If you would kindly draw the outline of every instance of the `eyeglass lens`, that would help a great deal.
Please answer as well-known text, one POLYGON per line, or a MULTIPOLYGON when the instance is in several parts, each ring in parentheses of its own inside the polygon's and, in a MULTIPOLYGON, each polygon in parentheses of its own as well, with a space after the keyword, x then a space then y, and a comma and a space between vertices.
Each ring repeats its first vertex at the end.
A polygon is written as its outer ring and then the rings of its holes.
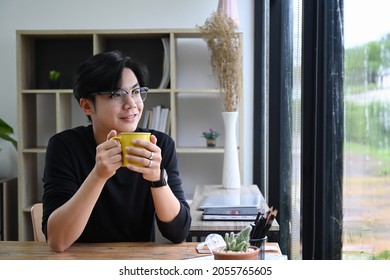
POLYGON ((129 99, 128 98, 132 97, 134 101, 134 102, 138 103, 144 101, 146 98, 147 93, 147 89, 145 88, 138 88, 129 92, 125 90, 118 90, 114 92, 113 91, 112 98, 116 103, 121 105, 122 104, 126 103, 129 99))

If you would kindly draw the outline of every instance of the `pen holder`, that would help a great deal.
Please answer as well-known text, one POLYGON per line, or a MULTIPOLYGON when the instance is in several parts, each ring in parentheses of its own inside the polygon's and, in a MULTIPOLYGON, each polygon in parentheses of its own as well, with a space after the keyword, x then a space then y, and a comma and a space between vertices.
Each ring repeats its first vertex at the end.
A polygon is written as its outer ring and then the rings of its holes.
POLYGON ((264 260, 265 258, 265 244, 267 240, 267 236, 264 237, 259 239, 250 239, 249 241, 250 245, 254 246, 259 248, 259 252, 258 259, 260 260, 264 260))

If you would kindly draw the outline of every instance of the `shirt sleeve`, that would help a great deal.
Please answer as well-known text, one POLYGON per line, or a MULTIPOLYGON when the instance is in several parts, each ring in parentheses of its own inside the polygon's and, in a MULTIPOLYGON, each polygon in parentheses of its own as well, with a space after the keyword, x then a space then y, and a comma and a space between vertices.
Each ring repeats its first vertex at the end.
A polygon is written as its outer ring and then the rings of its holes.
POLYGON ((77 190, 77 184, 72 179, 71 169, 69 165, 69 158, 65 155, 70 155, 69 151, 66 151, 66 147, 58 137, 52 137, 49 142, 46 153, 45 166, 43 180, 43 186, 44 190, 43 199, 43 214, 42 229, 47 238, 47 221, 52 212, 63 204, 72 197, 77 190))
POLYGON ((161 167, 166 169, 168 177, 168 184, 174 194, 180 202, 180 211, 173 221, 167 223, 160 221, 156 216, 157 224, 162 235, 173 243, 179 243, 185 240, 189 233, 191 222, 190 208, 186 200, 182 186, 182 182, 179 173, 178 164, 174 141, 166 134, 156 132, 157 142, 161 144, 162 156, 162 160, 161 167))
POLYGON ((181 203, 181 207, 179 213, 174 220, 168 223, 162 222, 156 216, 157 224, 162 235, 169 240, 174 243, 181 243, 186 239, 189 232, 191 223, 191 219, 190 210, 188 205, 185 201, 185 203, 181 203))

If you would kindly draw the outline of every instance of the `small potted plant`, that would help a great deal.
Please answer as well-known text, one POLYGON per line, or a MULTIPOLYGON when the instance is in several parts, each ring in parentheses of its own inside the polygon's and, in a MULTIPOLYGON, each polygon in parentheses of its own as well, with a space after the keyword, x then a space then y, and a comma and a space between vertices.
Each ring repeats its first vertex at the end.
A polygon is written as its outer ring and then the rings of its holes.
POLYGON ((50 72, 49 70, 49 88, 53 89, 57 89, 59 88, 60 80, 61 73, 60 72, 55 70, 51 70, 50 72))
POLYGON ((206 139, 207 143, 207 146, 210 147, 215 147, 216 145, 216 140, 219 135, 220 135, 217 131, 210 128, 209 131, 205 132, 203 132, 202 136, 206 139))
POLYGON ((220 247, 213 250, 214 259, 217 260, 257 260, 259 255, 259 247, 251 246, 249 241, 250 239, 250 233, 253 227, 249 225, 243 229, 243 230, 236 234, 232 232, 230 234, 226 232, 224 239, 227 246, 220 247))

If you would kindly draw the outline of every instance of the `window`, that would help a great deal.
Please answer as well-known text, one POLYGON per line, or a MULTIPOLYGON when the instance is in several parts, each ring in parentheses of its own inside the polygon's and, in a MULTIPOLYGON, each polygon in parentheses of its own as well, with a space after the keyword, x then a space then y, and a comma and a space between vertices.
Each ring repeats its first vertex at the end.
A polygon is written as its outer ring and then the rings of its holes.
POLYGON ((385 20, 387 16, 386 1, 377 0, 368 2, 363 0, 326 1, 314 0, 300 1, 265 0, 255 2, 255 90, 254 143, 263 143, 254 149, 254 181, 266 195, 269 204, 279 208, 280 242, 282 252, 292 259, 389 259, 390 251, 390 48, 390 22, 385 20))
POLYGON ((345 59, 344 67, 345 71, 344 94, 345 113, 344 118, 345 127, 344 148, 343 210, 344 214, 343 225, 343 259, 389 259, 390 253, 390 22, 385 20, 387 16, 386 1, 374 0, 369 2, 362 0, 344 0, 344 11, 345 41, 344 45, 345 59))

